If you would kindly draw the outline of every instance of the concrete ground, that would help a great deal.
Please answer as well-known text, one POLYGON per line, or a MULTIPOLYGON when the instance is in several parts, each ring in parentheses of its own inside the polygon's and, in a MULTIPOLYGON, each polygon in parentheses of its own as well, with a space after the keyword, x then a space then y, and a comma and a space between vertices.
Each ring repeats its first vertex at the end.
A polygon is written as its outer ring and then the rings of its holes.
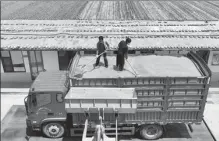
POLYGON ((219 129, 218 131, 219 125, 219 94, 209 94, 207 101, 207 102, 204 113, 204 118, 211 131, 215 137, 217 141, 219 141, 219 129))
MULTIPOLYGON (((27 131, 25 121, 26 117, 25 108, 23 105, 13 105, 5 117, 2 121, 1 125, 1 140, 4 141, 24 141, 26 136, 27 131)), ((156 140, 159 141, 214 141, 214 140, 206 127, 206 126, 202 121, 202 124, 198 125, 193 125, 193 132, 190 131, 188 126, 184 124, 178 123, 169 124, 164 126, 165 130, 164 135, 160 138, 156 140)), ((34 132, 36 133, 29 134, 29 140, 27 141, 73 141, 71 140, 77 141, 81 141, 81 137, 66 137, 55 139, 50 139, 46 138, 40 133, 34 132)), ((140 139, 138 134, 135 135, 137 136, 119 136, 119 140, 122 141, 142 141, 144 140, 140 139)), ((110 138, 113 139, 113 137, 110 138)))
MULTIPOLYGON (((214 89, 209 93, 205 110, 204 114, 204 118, 211 131, 216 139, 217 140, 219 141, 219 129, 218 131, 219 123, 219 92, 218 92, 214 89)), ((27 94, 28 93, 24 91, 24 92, 17 94, 18 93, 13 93, 1 94, 1 122, 5 116, 13 105, 24 105, 24 99, 27 94)))
POLYGON ((1 120, 3 120, 3 119, 7 113, 13 105, 24 105, 24 98, 26 97, 27 93, 19 94, 12 93, 8 94, 1 94, 1 120))

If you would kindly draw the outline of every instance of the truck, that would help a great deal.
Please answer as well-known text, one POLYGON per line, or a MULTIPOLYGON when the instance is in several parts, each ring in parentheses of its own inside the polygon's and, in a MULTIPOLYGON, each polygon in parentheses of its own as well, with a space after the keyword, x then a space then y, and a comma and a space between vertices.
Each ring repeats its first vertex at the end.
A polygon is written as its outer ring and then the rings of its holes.
POLYGON ((109 67, 105 69, 104 65, 92 68, 92 64, 84 67, 85 71, 78 77, 77 70, 89 62, 95 56, 77 53, 70 63, 67 71, 41 72, 31 86, 28 95, 24 100, 27 114, 26 122, 28 134, 37 131, 42 132, 44 136, 51 138, 59 138, 65 136, 81 136, 83 141, 102 135, 106 137, 113 136, 112 140, 118 140, 118 136, 123 135, 133 135, 138 134, 141 138, 149 140, 160 138, 164 132, 164 125, 171 123, 183 123, 188 125, 195 124, 201 124, 202 120, 211 79, 211 71, 203 60, 194 51, 157 51, 152 54, 130 54, 126 64, 124 71, 117 71, 114 65, 116 57, 112 54, 107 56, 109 63, 109 67))

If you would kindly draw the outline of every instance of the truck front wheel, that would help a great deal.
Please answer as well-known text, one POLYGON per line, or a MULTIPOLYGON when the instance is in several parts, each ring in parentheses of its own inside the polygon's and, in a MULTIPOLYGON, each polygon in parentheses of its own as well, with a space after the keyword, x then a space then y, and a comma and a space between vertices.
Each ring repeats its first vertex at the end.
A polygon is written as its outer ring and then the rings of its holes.
POLYGON ((142 125, 140 129, 140 133, 141 137, 148 140, 152 140, 157 139, 161 137, 163 133, 163 129, 160 125, 154 124, 148 124, 146 125, 142 125))
POLYGON ((65 133, 65 129, 63 125, 64 124, 53 122, 55 123, 50 123, 52 122, 48 123, 47 123, 43 125, 42 130, 45 136, 49 137, 50 138, 58 138, 62 137, 65 133))

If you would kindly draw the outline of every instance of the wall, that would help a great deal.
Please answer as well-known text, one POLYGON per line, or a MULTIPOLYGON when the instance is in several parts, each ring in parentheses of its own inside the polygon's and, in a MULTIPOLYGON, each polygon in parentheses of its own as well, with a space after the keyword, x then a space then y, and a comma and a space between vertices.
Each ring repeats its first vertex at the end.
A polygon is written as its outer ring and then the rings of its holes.
POLYGON ((22 54, 24 62, 26 72, 4 72, 3 65, 2 66, 2 61, 0 61, 1 63, 1 82, 4 82, 2 83, 7 82, 32 82, 31 77, 29 64, 29 60, 27 56, 27 52, 26 51, 22 51, 22 54))
POLYGON ((31 79, 31 75, 30 73, 22 72, 11 72, 9 73, 1 73, 1 82, 29 82, 33 81, 31 79))
POLYGON ((47 70, 45 71, 55 71, 59 70, 58 55, 57 51, 42 51, 43 60, 44 68, 45 69, 47 70))
POLYGON ((218 53, 219 55, 219 50, 217 51, 210 51, 209 60, 208 61, 208 65, 212 72, 212 81, 217 82, 219 82, 219 65, 212 65, 212 61, 213 55, 214 53, 218 53))

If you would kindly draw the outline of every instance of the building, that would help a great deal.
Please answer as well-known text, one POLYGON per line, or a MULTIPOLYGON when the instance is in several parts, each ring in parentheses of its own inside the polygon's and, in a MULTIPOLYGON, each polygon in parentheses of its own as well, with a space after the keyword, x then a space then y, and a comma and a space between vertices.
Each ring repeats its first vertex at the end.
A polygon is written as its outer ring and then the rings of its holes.
POLYGON ((89 54, 95 53, 96 44, 98 40, 98 35, 103 35, 110 45, 113 51, 109 52, 110 54, 114 53, 120 40, 124 40, 127 35, 132 39, 132 45, 130 48, 130 53, 150 53, 157 50, 169 51, 173 52, 182 51, 188 51, 192 50, 197 52, 206 62, 212 71, 213 75, 212 82, 219 82, 219 35, 218 37, 219 22, 213 22, 206 23, 201 21, 192 23, 190 22, 153 22, 149 23, 145 21, 138 22, 134 21, 127 23, 127 21, 79 21, 75 20, 69 21, 19 21, 2 21, 1 24, 2 28, 1 37, 1 82, 31 82, 37 76, 40 71, 45 71, 66 70, 70 61, 74 56, 76 52, 80 50, 82 53, 89 54), (204 29, 208 27, 208 32, 204 29))

